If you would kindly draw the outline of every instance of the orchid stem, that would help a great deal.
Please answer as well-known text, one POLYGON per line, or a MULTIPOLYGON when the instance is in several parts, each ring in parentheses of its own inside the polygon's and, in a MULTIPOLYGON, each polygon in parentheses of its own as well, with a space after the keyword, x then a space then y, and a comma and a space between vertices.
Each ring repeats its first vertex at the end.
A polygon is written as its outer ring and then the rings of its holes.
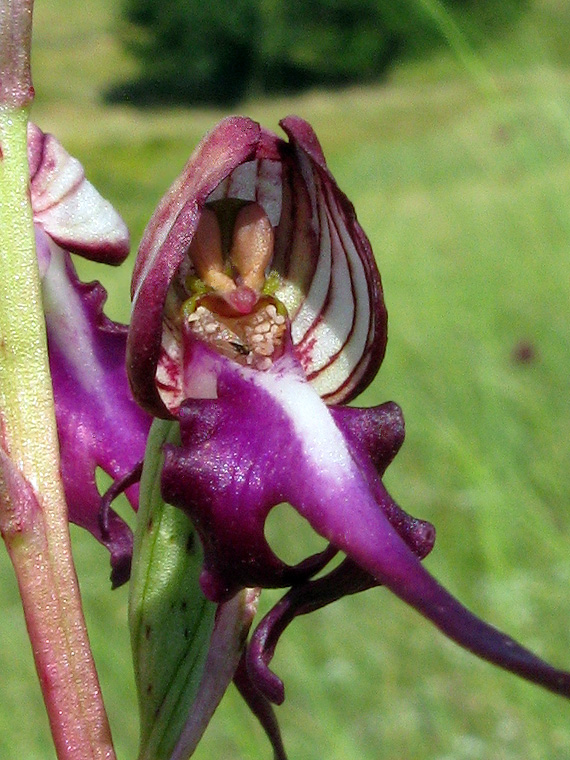
POLYGON ((30 71, 32 0, 0 0, 0 509, 0 530, 15 570, 36 665, 59 760, 113 760, 115 756, 87 634, 71 551, 66 507, 60 473, 59 451, 31 209, 27 157, 27 117, 33 94, 30 71))

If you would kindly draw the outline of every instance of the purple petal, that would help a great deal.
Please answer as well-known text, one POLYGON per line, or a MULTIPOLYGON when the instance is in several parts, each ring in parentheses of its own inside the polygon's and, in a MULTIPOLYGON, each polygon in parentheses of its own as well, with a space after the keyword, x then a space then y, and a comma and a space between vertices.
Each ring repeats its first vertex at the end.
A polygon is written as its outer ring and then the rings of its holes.
POLYGON ((401 409, 395 402, 386 402, 378 406, 364 409, 345 406, 331 406, 330 411, 337 425, 342 429, 345 436, 350 439, 353 450, 357 447, 361 449, 364 457, 370 459, 378 474, 382 476, 402 446, 405 436, 405 424, 401 409))
POLYGON ((352 453, 351 446, 321 400, 287 355, 268 372, 240 371, 220 373, 217 401, 191 403, 180 415, 183 448, 169 447, 165 452, 163 491, 166 500, 187 511, 196 526, 204 543, 205 559, 201 581, 205 594, 216 601, 229 597, 242 585, 278 586, 290 583, 290 570, 271 551, 262 532, 269 509, 282 502, 290 502, 318 533, 343 552, 364 571, 423 614, 453 640, 482 657, 558 693, 570 697, 570 674, 553 668, 466 609, 430 575, 390 521, 390 498, 379 480, 371 488, 372 469, 363 468, 360 452, 352 453), (203 403, 208 410, 208 423, 203 425, 197 412, 203 403))
MULTIPOLYGON (((259 589, 248 589, 217 609, 214 628, 210 641, 206 661, 203 668, 203 673, 194 702, 174 749, 169 760, 187 760, 195 750, 210 720, 234 675, 241 657, 244 642, 257 609, 259 589)), ((274 741, 274 733, 269 733, 269 738, 274 741)))
POLYGON ((270 611, 257 626, 248 645, 245 657, 249 676, 255 688, 270 701, 281 705, 285 697, 283 682, 269 669, 279 639, 287 627, 296 616, 312 612, 345 596, 363 591, 379 584, 372 576, 349 559, 345 559, 340 565, 323 577, 303 583, 292 588, 270 611))
POLYGON ((80 162, 70 156, 52 135, 45 134, 36 126, 30 123, 28 127, 28 158, 31 178, 30 189, 34 223, 63 248, 93 260, 113 264, 120 264, 129 253, 129 235, 127 227, 109 202, 103 199, 86 179, 80 162))
MULTIPOLYGON (((132 535, 126 524, 111 510, 101 511, 102 501, 96 483, 96 470, 98 466, 124 487, 142 459, 150 420, 135 404, 130 394, 124 365, 127 327, 109 321, 102 312, 106 294, 100 285, 79 283, 68 250, 94 260, 114 264, 120 264, 129 253, 129 235, 125 224, 110 204, 102 198, 86 179, 81 164, 67 153, 54 137, 29 124, 28 131, 28 157, 31 177, 30 190, 42 291, 61 454, 61 467, 70 519, 88 530, 111 550, 112 581, 116 586, 128 579, 132 549, 132 535)), ((138 485, 132 485, 125 491, 134 509, 138 502, 138 485)))
MULTIPOLYGON (((106 293, 98 283, 84 284, 78 281, 70 256, 42 233, 38 233, 42 249, 49 248, 49 264, 41 281, 61 455, 61 468, 71 521, 87 529, 110 550, 113 584, 118 585, 127 579, 132 549, 131 529, 111 510, 105 530, 100 523, 101 499, 94 477, 98 466, 115 480, 125 478, 144 457, 145 444, 151 420, 135 403, 130 393, 124 367, 127 328, 108 319, 102 311, 106 293)), ((138 502, 138 484, 126 489, 127 497, 135 509, 138 502)))
POLYGON ((264 729, 272 745, 274 752, 274 760, 288 760, 284 747, 278 722, 271 705, 264 694, 258 690, 249 676, 245 656, 243 654, 234 675, 234 682, 241 695, 264 729))
MULTIPOLYGON (((315 267, 308 292, 296 313, 291 313, 293 342, 308 379, 313 382, 320 395, 330 403, 337 403, 355 398, 375 376, 384 356, 387 336, 387 316, 380 277, 369 241, 357 221, 353 205, 339 188, 327 167, 321 147, 311 126, 299 117, 289 116, 280 122, 295 153, 294 167, 301 175, 307 191, 294 199, 298 207, 304 200, 309 202, 311 225, 317 234, 310 254, 315 258, 315 267)), ((296 268, 304 265, 295 261, 308 255, 305 249, 291 245, 289 267, 294 277, 296 268)))
POLYGON ((330 413, 349 445, 351 456, 366 479, 372 496, 377 502, 382 504, 385 515, 393 527, 417 556, 422 560, 432 549, 435 542, 435 527, 430 523, 411 516, 398 506, 386 492, 380 479, 402 445, 405 433, 404 422, 400 407, 393 402, 388 402, 376 407, 364 409, 349 407, 330 407, 330 413))

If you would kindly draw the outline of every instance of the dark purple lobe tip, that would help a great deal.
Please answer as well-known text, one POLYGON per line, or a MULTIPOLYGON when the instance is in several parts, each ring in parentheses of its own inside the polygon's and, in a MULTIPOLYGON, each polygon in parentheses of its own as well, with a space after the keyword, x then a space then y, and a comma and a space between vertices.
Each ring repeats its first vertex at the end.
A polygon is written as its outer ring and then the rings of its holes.
POLYGON ((271 743, 274 753, 274 760, 288 760, 276 717, 272 707, 265 694, 259 690, 249 676, 244 654, 243 653, 234 676, 234 683, 243 698, 264 729, 271 743))

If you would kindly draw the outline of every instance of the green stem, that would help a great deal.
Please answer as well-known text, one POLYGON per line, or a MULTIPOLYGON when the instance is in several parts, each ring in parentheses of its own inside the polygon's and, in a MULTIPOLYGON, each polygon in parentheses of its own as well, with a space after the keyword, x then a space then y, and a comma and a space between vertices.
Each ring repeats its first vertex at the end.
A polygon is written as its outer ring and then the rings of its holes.
POLYGON ((17 576, 25 617, 59 760, 112 760, 115 756, 87 634, 71 552, 65 500, 60 474, 59 451, 30 201, 27 156, 27 108, 33 94, 29 72, 29 51, 31 32, 31 0, 0 0, 0 481, 0 528, 17 576))
POLYGON ((480 57, 476 53, 462 30, 455 20, 453 15, 441 0, 418 0, 418 4, 433 21, 448 44, 450 48, 457 56, 481 91, 490 96, 498 94, 498 87, 491 74, 480 57))

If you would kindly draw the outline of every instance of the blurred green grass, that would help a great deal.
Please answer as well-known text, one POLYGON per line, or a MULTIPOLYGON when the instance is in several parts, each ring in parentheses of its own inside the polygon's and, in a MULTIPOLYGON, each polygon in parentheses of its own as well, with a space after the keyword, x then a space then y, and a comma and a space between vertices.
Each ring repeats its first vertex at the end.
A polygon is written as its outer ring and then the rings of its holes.
MULTIPOLYGON (((382 272, 390 318, 390 338, 383 370, 361 399, 363 405, 394 399, 404 407, 408 440, 386 477, 389 489, 406 509, 437 524, 438 542, 426 565, 469 607, 557 664, 570 666, 570 403, 570 259, 570 57, 566 44, 570 30, 570 10, 562 0, 541 0, 515 30, 484 48, 479 62, 493 86, 481 90, 450 51, 399 67, 384 86, 247 103, 241 110, 275 129, 279 118, 293 111, 313 122, 340 186, 350 195, 373 245, 382 272), (532 347, 532 361, 518 362, 513 354, 522 342, 532 347)), ((286 682, 287 701, 278 711, 291 760, 488 760, 562 760, 570 756, 569 704, 465 654, 382 588, 352 598, 294 623, 278 649, 274 667, 286 682)), ((90 0, 81 12, 72 0, 38 0, 35 12, 34 67, 37 98, 32 117, 82 160, 91 180, 115 203, 131 227, 135 245, 153 208, 201 136, 223 113, 209 110, 138 111, 101 105, 100 90, 133 71, 113 36, 115 5, 109 0, 90 0)), ((126 590, 109 591, 107 554, 84 533, 74 528, 73 539, 90 632, 120 759, 136 755, 137 715, 126 626, 126 590)), ((2 552, 0 598, 0 757, 48 760, 54 756, 9 562, 2 552)), ((195 756, 199 758, 269 758, 263 733, 230 689, 195 756)), ((101 278, 109 291, 109 314, 128 320, 128 266, 114 271, 81 262, 83 276, 101 278)), ((282 517, 283 539, 306 540, 293 516, 282 517)), ((264 608, 277 596, 266 592, 264 608)))

